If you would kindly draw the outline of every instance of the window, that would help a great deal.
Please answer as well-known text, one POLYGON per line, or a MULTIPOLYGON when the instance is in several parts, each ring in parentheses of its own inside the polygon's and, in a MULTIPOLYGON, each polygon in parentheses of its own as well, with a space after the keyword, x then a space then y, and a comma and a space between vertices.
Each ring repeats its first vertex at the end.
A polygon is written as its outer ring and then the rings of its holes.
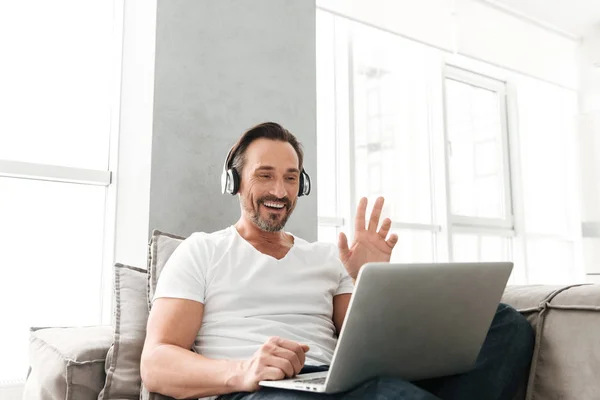
POLYGON ((484 234, 462 233, 455 232, 453 235, 453 261, 471 262, 488 261, 501 261, 512 260, 512 238, 508 236, 506 237, 490 234, 484 234))
MULTIPOLYGON (((338 196, 336 183, 337 167, 336 119, 335 76, 335 42, 333 18, 326 14, 317 14, 317 35, 323 39, 316 42, 317 60, 320 67, 317 71, 317 130, 323 133, 317 137, 318 176, 316 181, 320 182, 318 189, 318 208, 319 216, 334 217, 338 211, 337 200, 338 196)), ((319 235, 320 240, 324 240, 324 236, 319 235)))
POLYGON ((428 122, 428 102, 426 89, 429 84, 427 70, 424 66, 427 62, 427 53, 410 42, 369 29, 354 28, 352 52, 353 60, 352 82, 353 86, 353 147, 355 176, 353 182, 357 195, 366 195, 371 201, 381 195, 386 197, 386 213, 396 222, 432 225, 430 147, 430 128, 428 122), (395 48, 395 52, 389 52, 388 48, 395 48))
POLYGON ((574 118, 577 113, 577 97, 575 92, 529 78, 519 77, 517 99, 519 111, 519 143, 522 150, 521 164, 523 187, 523 236, 528 266, 529 280, 537 283, 554 284, 577 281, 577 252, 581 242, 581 235, 579 207, 579 191, 577 173, 576 136, 574 118))
POLYGON ((429 107, 427 100, 428 71, 423 69, 430 54, 407 41, 388 37, 377 32, 349 24, 326 13, 317 13, 317 30, 318 134, 319 168, 319 240, 337 243, 337 234, 341 229, 351 238, 353 231, 356 202, 360 196, 367 196, 371 207, 376 197, 383 195, 387 198, 383 211, 393 219, 392 232, 397 233, 401 239, 398 247, 404 247, 406 251, 396 251, 394 255, 405 261, 431 261, 434 257, 435 235, 441 229, 434 223, 431 199, 431 174, 429 154, 430 145, 429 107), (332 199, 353 199, 348 202, 340 202, 333 208, 332 199), (387 52, 388 46, 397 46, 398 52, 392 55, 387 52), (349 43, 352 51, 346 53, 349 43))
POLYGON ((446 67, 444 83, 445 117, 450 214, 451 261, 512 261, 512 238, 514 234, 514 226, 509 168, 507 117, 505 94, 505 83, 457 68, 446 67))
POLYGON ((27 373, 29 328, 37 326, 69 326, 98 324, 102 322, 102 296, 106 286, 101 272, 112 264, 111 255, 105 251, 105 242, 113 240, 110 236, 111 178, 109 153, 112 139, 116 139, 118 86, 120 62, 120 25, 117 17, 119 2, 92 1, 83 3, 68 1, 49 2, 35 1, 35 13, 31 12, 32 3, 8 2, 0 5, 0 43, 6 59, 19 62, 3 63, 4 72, 0 78, 0 105, 5 112, 0 120, 0 220, 3 263, 0 284, 0 302, 3 306, 3 339, 0 345, 0 398, 3 385, 24 380, 27 373))
POLYGON ((392 230, 400 237, 400 243, 394 255, 394 259, 413 262, 433 260, 436 233, 441 229, 434 221, 432 197, 431 140, 431 128, 429 121, 428 89, 431 83, 430 70, 427 66, 432 57, 427 49, 403 39, 359 26, 352 26, 352 54, 351 87, 353 115, 353 129, 349 132, 355 175, 350 181, 356 196, 367 196, 369 200, 369 211, 377 196, 384 196, 386 200, 383 212, 391 218, 393 223, 392 230))
POLYGON ((391 231, 399 235, 399 241, 392 255, 392 262, 513 261, 515 265, 509 284, 544 283, 571 283, 581 279, 580 252, 581 233, 579 228, 577 175, 573 118, 577 110, 576 92, 463 57, 456 57, 420 43, 320 10, 317 15, 318 152, 319 240, 336 243, 339 230, 352 235, 357 200, 367 195, 371 206, 376 197, 382 195, 387 199, 383 212, 393 220, 391 231))
POLYGON ((451 213, 455 222, 472 225, 480 224, 485 226, 494 225, 512 229, 513 225, 512 218, 510 185, 507 172, 508 166, 505 95, 504 83, 492 80, 453 68, 447 68, 445 83, 446 123, 451 213))
POLYGON ((347 43, 347 24, 326 13, 316 13, 316 34, 318 38, 316 45, 317 73, 317 129, 321 134, 317 135, 318 189, 318 240, 337 244, 339 231, 349 232, 346 227, 350 220, 349 203, 340 200, 350 197, 349 154, 341 149, 348 145, 348 137, 340 133, 348 130, 347 108, 349 93, 347 88, 348 70, 348 55, 345 47, 347 43))

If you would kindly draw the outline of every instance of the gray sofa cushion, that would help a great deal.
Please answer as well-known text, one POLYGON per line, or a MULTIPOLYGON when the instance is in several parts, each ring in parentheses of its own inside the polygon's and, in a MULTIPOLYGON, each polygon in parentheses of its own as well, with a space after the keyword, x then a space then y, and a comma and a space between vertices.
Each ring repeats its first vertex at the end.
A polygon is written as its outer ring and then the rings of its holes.
POLYGON ((600 340, 597 335, 600 330, 600 285, 574 285, 557 292, 542 305, 543 309, 537 336, 539 340, 534 354, 532 368, 529 381, 530 393, 528 400, 555 399, 570 400, 599 398, 600 386, 598 379, 598 371, 600 371, 600 340))
POLYGON ((148 283, 147 287, 148 291, 148 309, 151 309, 151 301, 154 296, 158 279, 166 263, 175 250, 185 239, 184 237, 162 232, 158 230, 154 230, 149 245, 148 274, 148 283))
POLYGON ((105 367, 106 373, 106 379, 104 387, 98 398, 100 400, 114 400, 139 398, 141 386, 140 365, 141 355, 145 338, 148 313, 146 294, 147 270, 119 264, 114 266, 114 314, 115 320, 113 344, 107 354, 105 367))
MULTIPOLYGON (((150 241, 149 248, 147 295, 147 303, 148 311, 151 307, 151 302, 155 292, 156 287, 160 274, 166 263, 175 250, 185 238, 181 236, 165 233, 158 230, 154 230, 150 241)), ((172 398, 155 393, 150 393, 142 384, 142 389, 140 395, 140 400, 169 400, 172 398)))
POLYGON ((560 399, 568 400, 598 398, 600 384, 596 378, 600 367, 600 341, 597 337, 597 333, 600 329, 600 285, 545 286, 541 285, 528 286, 508 287, 505 292, 502 301, 513 306, 526 316, 536 332, 536 342, 527 387, 526 395, 521 395, 516 399, 537 400, 560 399))
POLYGON ((111 326, 97 326, 93 327, 67 328, 32 328, 30 334, 29 355, 30 369, 24 389, 23 400, 79 400, 96 399, 104 384, 105 378, 104 369, 105 357, 113 339, 113 330, 111 326))

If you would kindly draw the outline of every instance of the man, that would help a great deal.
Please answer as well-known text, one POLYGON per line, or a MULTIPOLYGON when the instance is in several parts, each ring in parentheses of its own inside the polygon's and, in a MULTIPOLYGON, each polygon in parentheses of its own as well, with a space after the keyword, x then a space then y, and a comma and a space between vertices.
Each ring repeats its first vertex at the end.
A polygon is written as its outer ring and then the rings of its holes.
POLYGON ((192 398, 217 396, 221 399, 328 399, 335 398, 420 399, 512 399, 528 366, 533 347, 533 333, 527 321, 511 307, 500 305, 474 370, 462 375, 415 383, 389 378, 371 380, 346 393, 330 395, 262 388, 257 383, 262 380, 275 380, 293 376, 304 370, 324 370, 330 362, 351 296, 354 281, 362 265, 374 261, 388 261, 399 237, 389 234, 391 221, 386 217, 378 228, 384 199, 376 199, 369 221, 365 221, 367 201, 364 197, 358 205, 353 244, 349 248, 345 234, 340 233, 338 247, 320 243, 310 243, 282 230, 295 207, 298 196, 307 193, 308 178, 303 171, 303 152, 299 143, 289 131, 274 123, 264 123, 245 132, 230 152, 225 168, 229 176, 226 191, 240 196, 241 216, 235 225, 211 234, 195 233, 180 245, 169 260, 159 280, 149 319, 141 364, 142 379, 149 390, 178 398, 192 398), (189 351, 195 343, 198 353, 189 351))

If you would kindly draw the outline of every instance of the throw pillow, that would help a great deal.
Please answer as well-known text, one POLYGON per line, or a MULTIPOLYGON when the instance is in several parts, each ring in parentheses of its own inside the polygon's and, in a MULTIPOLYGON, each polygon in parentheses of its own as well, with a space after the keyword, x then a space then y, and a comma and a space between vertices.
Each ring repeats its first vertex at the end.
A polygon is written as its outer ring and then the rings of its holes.
POLYGON ((95 326, 90 327, 55 328, 31 328, 29 347, 29 353, 30 367, 22 398, 26 400, 46 400, 63 399, 67 400, 88 399, 96 399, 104 383, 104 367, 105 357, 113 338, 112 326, 95 326))
POLYGON ((148 296, 148 309, 151 309, 151 301, 154 296, 158 279, 166 263, 175 250, 185 239, 184 237, 162 232, 158 230, 154 230, 150 241, 149 248, 148 273, 148 296))
POLYGON ((127 398, 131 399, 139 396, 141 387, 140 362, 145 337, 148 312, 146 293, 147 271, 142 269, 120 264, 116 264, 114 268, 114 299, 115 303, 114 310, 115 321, 114 332, 114 341, 107 354, 105 367, 106 373, 106 379, 104 387, 97 399, 101 400, 114 400, 127 398))
MULTIPOLYGON (((158 279, 166 263, 175 250, 185 238, 181 236, 165 233, 154 229, 149 245, 148 273, 147 294, 147 306, 149 311, 151 307, 151 302, 155 292, 158 279)), ((143 384, 140 396, 140 400, 170 400, 171 398, 160 394, 148 392, 143 384)))

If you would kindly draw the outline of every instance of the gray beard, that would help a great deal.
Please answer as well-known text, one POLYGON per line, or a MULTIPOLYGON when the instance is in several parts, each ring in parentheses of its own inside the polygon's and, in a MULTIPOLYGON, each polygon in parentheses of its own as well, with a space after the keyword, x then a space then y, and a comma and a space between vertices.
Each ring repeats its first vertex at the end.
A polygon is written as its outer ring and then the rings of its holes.
POLYGON ((286 212, 286 214, 280 222, 276 222, 277 216, 272 214, 273 219, 272 221, 268 221, 260 217, 259 212, 255 213, 252 213, 251 218, 252 222, 263 231, 268 232, 278 232, 282 230, 287 222, 290 214, 286 212))
POLYGON ((256 211, 252 208, 248 207, 243 199, 242 201, 243 207, 248 214, 251 220, 257 227, 263 231, 268 232, 277 232, 282 231, 290 216, 295 207, 293 203, 279 223, 277 221, 278 217, 274 214, 269 216, 270 220, 266 220, 261 217, 259 209, 260 205, 259 203, 256 211))

